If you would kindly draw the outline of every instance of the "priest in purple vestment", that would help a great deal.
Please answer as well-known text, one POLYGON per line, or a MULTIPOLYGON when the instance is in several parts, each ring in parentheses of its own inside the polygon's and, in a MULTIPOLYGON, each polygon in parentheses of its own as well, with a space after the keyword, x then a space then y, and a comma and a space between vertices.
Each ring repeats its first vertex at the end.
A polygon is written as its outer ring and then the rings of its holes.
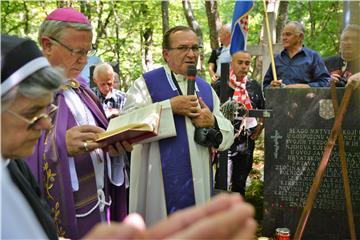
POLYGON ((66 85, 55 95, 54 103, 58 106, 58 111, 53 120, 54 126, 48 131, 44 132, 37 145, 34 154, 27 160, 45 195, 50 206, 59 236, 74 239, 82 238, 97 222, 114 221, 121 221, 126 215, 125 180, 124 165, 125 151, 131 151, 132 147, 128 142, 118 142, 114 145, 106 146, 102 143, 95 142, 98 133, 103 132, 108 123, 99 100, 87 85, 85 80, 80 77, 80 73, 87 62, 87 56, 94 54, 92 47, 92 27, 88 19, 81 13, 72 8, 59 8, 50 13, 40 27, 39 40, 44 55, 52 66, 62 68, 68 80, 66 85))
POLYGON ((131 155, 129 212, 136 212, 140 214, 148 225, 153 225, 177 211, 194 205, 198 205, 209 200, 213 192, 211 161, 210 151, 212 147, 222 151, 230 147, 233 142, 233 127, 230 121, 223 116, 220 110, 220 102, 215 92, 206 81, 196 76, 195 69, 201 48, 196 34, 191 28, 184 26, 175 26, 165 33, 163 39, 163 56, 167 64, 160 68, 148 72, 136 80, 128 91, 124 111, 131 111, 137 108, 144 107, 157 102, 162 106, 158 135, 135 145, 131 155), (213 133, 207 135, 204 131, 213 133), (198 141, 200 137, 204 141, 198 141))

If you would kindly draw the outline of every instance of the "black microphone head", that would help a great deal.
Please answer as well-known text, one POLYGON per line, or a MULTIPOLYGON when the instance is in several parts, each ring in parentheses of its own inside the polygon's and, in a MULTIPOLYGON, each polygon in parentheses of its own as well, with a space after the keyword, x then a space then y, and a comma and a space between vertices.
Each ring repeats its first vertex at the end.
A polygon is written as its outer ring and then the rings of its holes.
POLYGON ((187 69, 187 76, 196 76, 197 70, 195 65, 189 65, 187 69))

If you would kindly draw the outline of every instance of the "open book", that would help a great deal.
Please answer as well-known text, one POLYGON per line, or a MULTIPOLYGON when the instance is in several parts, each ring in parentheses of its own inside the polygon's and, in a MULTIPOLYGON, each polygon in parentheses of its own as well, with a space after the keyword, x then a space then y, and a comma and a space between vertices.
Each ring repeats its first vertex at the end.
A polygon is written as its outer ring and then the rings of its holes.
POLYGON ((106 141, 109 145, 117 141, 121 141, 125 140, 131 143, 135 143, 147 138, 149 138, 157 135, 159 127, 161 110, 161 106, 159 103, 155 103, 142 108, 137 109, 129 113, 127 113, 111 119, 108 126, 106 132, 98 134, 98 139, 95 141, 106 141))

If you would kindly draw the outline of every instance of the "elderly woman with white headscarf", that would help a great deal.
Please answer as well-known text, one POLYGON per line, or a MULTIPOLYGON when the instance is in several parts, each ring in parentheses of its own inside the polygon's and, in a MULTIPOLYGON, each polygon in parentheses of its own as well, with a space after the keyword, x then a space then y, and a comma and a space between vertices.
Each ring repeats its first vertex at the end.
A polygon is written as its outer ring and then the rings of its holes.
POLYGON ((52 68, 33 41, 1 34, 1 159, 1 219, 2 223, 1 238, 21 238, 25 236, 34 239, 39 237, 53 239, 57 238, 56 228, 50 215, 49 208, 40 196, 40 191, 30 171, 25 162, 18 159, 31 155, 42 130, 49 129, 51 125, 49 115, 55 111, 56 107, 52 105, 53 93, 63 83, 63 78, 52 68))

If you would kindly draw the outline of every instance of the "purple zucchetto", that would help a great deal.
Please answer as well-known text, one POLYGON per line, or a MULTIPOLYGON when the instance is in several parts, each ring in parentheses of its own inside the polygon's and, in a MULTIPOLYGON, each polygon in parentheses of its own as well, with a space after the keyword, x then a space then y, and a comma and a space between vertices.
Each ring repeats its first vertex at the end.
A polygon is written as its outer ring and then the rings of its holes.
POLYGON ((59 8, 50 13, 45 20, 53 20, 67 22, 78 23, 87 25, 91 25, 90 21, 88 19, 85 15, 78 11, 73 8, 68 7, 66 8, 59 8))

